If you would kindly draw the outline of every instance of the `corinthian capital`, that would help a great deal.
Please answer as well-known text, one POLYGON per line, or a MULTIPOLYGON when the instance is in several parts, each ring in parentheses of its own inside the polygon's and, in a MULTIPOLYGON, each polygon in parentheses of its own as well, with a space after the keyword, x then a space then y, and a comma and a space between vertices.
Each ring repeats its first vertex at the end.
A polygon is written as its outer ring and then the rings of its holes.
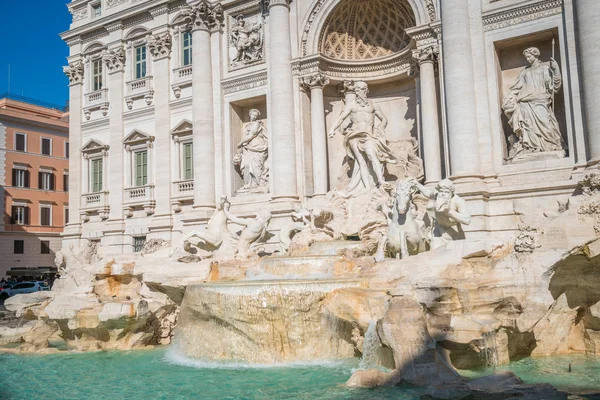
POLYGON ((63 71, 69 79, 70 85, 81 84, 83 80, 84 72, 84 63, 80 61, 76 61, 66 66, 63 67, 63 71))
POLYGON ((147 44, 149 50, 152 55, 155 59, 163 58, 169 56, 171 51, 172 43, 171 35, 167 32, 161 35, 157 34, 149 37, 147 44))
POLYGON ((264 0, 265 2, 266 7, 269 9, 275 6, 282 5, 288 7, 291 2, 291 0, 264 0))
POLYGON ((420 64, 424 62, 435 62, 439 54, 439 45, 433 45, 426 47, 414 50, 413 49, 412 55, 415 60, 420 64))
POLYGON ((203 0, 188 11, 191 21, 193 29, 200 29, 211 30, 222 25, 224 19, 224 15, 221 3, 211 6, 208 2, 203 0))
POLYGON ((316 73, 316 74, 309 76, 301 78, 300 84, 303 90, 308 91, 314 88, 321 88, 321 89, 325 86, 329 84, 329 78, 320 73, 316 73))
POLYGON ((109 50, 104 52, 102 58, 110 73, 116 72, 124 70, 125 62, 125 54, 124 49, 120 48, 115 50, 109 50))

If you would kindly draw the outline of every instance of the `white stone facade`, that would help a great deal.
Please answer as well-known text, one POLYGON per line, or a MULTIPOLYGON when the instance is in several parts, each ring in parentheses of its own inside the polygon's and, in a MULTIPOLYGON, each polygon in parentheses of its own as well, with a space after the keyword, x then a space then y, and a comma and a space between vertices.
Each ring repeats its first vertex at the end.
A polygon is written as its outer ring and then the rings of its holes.
POLYGON ((473 219, 465 230, 468 237, 513 235, 518 229, 517 200, 554 210, 557 198, 571 194, 582 176, 600 160, 600 50, 595 22, 600 16, 600 4, 595 0, 378 0, 225 0, 221 1, 117 0, 73 0, 68 6, 74 21, 62 37, 71 48, 66 71, 70 79, 70 222, 65 231, 65 243, 76 243, 82 239, 100 239, 103 246, 115 253, 132 252, 136 237, 159 238, 175 241, 207 222, 222 195, 230 197, 234 213, 248 217, 264 209, 274 214, 269 229, 275 235, 301 201, 321 196, 339 185, 345 153, 340 134, 331 139, 326 136, 346 103, 354 99, 347 82, 361 80, 368 82, 371 98, 388 118, 387 137, 390 141, 417 139, 424 168, 426 186, 450 177, 469 206, 473 219), (521 53, 528 47, 539 47, 543 63, 554 57, 562 73, 562 87, 551 99, 566 149, 564 158, 535 154, 520 163, 509 159, 511 128, 502 112, 502 99, 527 63, 521 53), (243 181, 233 162, 251 109, 259 110, 268 138, 269 193, 239 193, 243 181), (102 161, 101 188, 93 183, 93 159, 102 161), (101 15, 92 15, 92 5, 101 5, 101 15))

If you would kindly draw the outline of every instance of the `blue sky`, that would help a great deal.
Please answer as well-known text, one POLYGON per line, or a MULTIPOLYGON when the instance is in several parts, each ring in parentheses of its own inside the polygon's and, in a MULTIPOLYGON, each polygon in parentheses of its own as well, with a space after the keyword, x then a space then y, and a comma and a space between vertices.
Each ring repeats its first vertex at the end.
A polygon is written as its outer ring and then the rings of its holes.
POLYGON ((11 64, 11 93, 29 97, 63 106, 68 99, 68 80, 62 72, 62 66, 66 65, 66 57, 68 53, 68 47, 60 38, 58 34, 69 29, 71 17, 66 6, 67 0, 0 0, 0 25, 2 29, 0 36, 0 94, 8 91, 8 64, 11 64))

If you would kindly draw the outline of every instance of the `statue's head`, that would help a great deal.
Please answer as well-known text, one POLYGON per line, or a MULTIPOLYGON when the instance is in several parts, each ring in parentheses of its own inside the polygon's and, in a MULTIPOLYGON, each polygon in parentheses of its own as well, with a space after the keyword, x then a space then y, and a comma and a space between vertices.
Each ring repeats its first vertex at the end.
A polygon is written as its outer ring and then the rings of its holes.
POLYGON ((395 194, 395 204, 397 211, 401 214, 408 212, 411 206, 411 202, 413 197, 417 190, 416 186, 413 181, 408 179, 409 180, 400 180, 398 181, 394 190, 395 194))
POLYGON ((366 82, 362 81, 356 81, 354 84, 355 90, 357 97, 364 98, 366 98, 369 92, 368 86, 366 82))
POLYGON ((238 25, 243 26, 245 25, 245 20, 243 15, 238 15, 236 18, 238 25))
POLYGON ((272 216, 271 212, 270 212, 266 210, 262 210, 257 213, 257 218, 258 218, 266 222, 268 222, 271 220, 272 216))
POLYGON ((257 109, 251 109, 249 112, 249 114, 251 121, 255 121, 259 118, 261 114, 259 110, 257 109))
POLYGON ((524 50, 523 54, 526 58, 529 63, 532 64, 537 60, 539 59, 540 55, 541 54, 539 49, 535 47, 531 47, 524 50))
POLYGON ((453 182, 451 180, 447 179, 443 179, 437 183, 436 188, 439 194, 443 197, 450 198, 454 195, 455 191, 455 186, 453 182))

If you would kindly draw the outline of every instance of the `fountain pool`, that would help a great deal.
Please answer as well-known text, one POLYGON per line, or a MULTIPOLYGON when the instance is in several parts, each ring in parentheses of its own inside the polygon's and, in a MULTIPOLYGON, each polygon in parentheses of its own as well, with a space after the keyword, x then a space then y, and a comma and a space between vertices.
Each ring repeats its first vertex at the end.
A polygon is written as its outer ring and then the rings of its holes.
MULTIPOLYGON (((51 355, 24 355, 0 354, 0 379, 1 397, 12 400, 38 398, 50 399, 88 399, 121 398, 186 399, 190 398, 207 399, 309 399, 314 400, 345 399, 385 400, 390 398, 411 400, 418 399, 423 390, 409 387, 368 389, 349 389, 342 386, 359 363, 357 359, 327 363, 291 364, 263 367, 251 367, 239 364, 210 364, 184 358, 174 348, 148 351, 80 353, 62 353, 51 355)), ((521 376, 526 383, 548 382, 560 388, 575 390, 600 390, 600 359, 575 356, 521 360, 506 367, 521 376), (573 366, 573 373, 566 373, 569 360, 573 366)), ((484 371, 466 373, 471 376, 482 375, 484 371)))

